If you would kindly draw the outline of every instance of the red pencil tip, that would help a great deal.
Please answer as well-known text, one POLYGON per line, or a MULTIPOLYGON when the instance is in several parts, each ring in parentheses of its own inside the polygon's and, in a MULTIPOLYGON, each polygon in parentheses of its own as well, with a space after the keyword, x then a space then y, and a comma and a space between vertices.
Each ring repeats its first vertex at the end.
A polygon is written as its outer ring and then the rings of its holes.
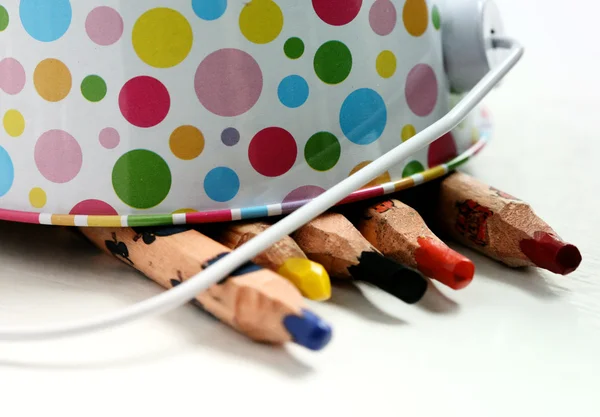
POLYGON ((564 242, 555 236, 545 232, 535 232, 533 239, 528 239, 521 241, 520 246, 522 251, 533 263, 539 267, 561 275, 568 275, 577 269, 582 261, 582 257, 580 252, 574 245, 564 242))
POLYGON ((472 261, 460 254, 454 251, 443 243, 434 239, 421 237, 417 240, 420 246, 415 253, 415 257, 419 270, 424 274, 444 284, 453 289, 458 290, 462 289, 468 286, 473 279, 475 271, 475 266, 472 261))
POLYGON ((464 288, 469 285, 472 280, 474 276, 475 271, 475 267, 474 263, 469 260, 465 260, 467 261, 462 261, 457 264, 454 270, 455 281, 455 285, 453 288, 458 290, 464 288))

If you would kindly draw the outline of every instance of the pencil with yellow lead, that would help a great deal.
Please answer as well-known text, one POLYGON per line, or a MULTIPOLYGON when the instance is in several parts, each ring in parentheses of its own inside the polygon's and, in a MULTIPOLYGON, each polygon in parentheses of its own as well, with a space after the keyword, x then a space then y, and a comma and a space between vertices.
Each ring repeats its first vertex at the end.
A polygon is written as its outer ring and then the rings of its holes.
POLYGON ((472 261, 453 250, 440 240, 428 227, 417 211, 396 199, 388 199, 371 206, 363 214, 358 222, 357 227, 366 239, 385 255, 390 257, 403 264, 417 269, 427 276, 438 281, 455 290, 463 289, 471 283, 474 277, 475 267, 472 261))
POLYGON ((511 267, 539 267, 560 275, 568 275, 578 268, 582 260, 581 254, 577 247, 565 241, 543 220, 537 215, 529 204, 511 195, 461 172, 454 172, 430 186, 417 191, 417 201, 428 201, 433 210, 432 220, 447 234, 458 242, 511 267))
POLYGON ((352 279, 369 283, 391 294, 405 302, 411 304, 420 301, 427 289, 427 281, 419 272, 401 265, 395 261, 384 256, 364 238, 346 217, 341 214, 333 212, 328 212, 316 218, 296 231, 292 236, 298 245, 309 258, 323 265, 332 278, 343 279, 352 279))
MULTIPOLYGON (((305 297, 315 301, 324 301, 331 298, 331 282, 327 272, 323 266, 309 259, 301 249, 291 237, 286 236, 253 259, 253 262, 265 268, 271 269, 292 282, 301 292, 305 297)), ((211 237, 233 250, 244 244, 270 227, 269 223, 262 221, 249 222, 245 221, 219 225, 210 233, 211 237)))
MULTIPOLYGON (((277 344, 293 342, 312 350, 319 350, 325 347, 331 339, 332 328, 323 320, 306 308, 305 301, 298 289, 289 281, 276 273, 249 261, 236 270, 228 277, 199 294, 194 301, 196 305, 239 332, 258 342, 277 344)), ((103 228, 88 227, 79 229, 88 239, 105 252, 113 255, 167 289, 180 284, 230 253, 230 249, 195 230, 181 227, 137 228, 103 228)))

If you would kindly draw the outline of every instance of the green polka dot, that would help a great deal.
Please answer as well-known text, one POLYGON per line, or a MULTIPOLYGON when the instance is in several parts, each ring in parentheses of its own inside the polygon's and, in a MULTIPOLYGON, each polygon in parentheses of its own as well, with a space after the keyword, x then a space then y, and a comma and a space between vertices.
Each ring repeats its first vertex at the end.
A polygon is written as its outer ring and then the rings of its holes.
POLYGON ((318 171, 325 171, 329 170, 335 166, 339 160, 341 155, 341 146, 336 136, 328 132, 319 132, 311 137, 306 144, 304 152, 306 161, 310 167, 318 171))
POLYGON ((408 163, 405 167, 402 174, 403 178, 408 177, 415 174, 423 172, 425 170, 423 166, 420 162, 416 161, 411 161, 413 162, 408 163))
POLYGON ((82 81, 81 86, 81 91, 83 96, 88 100, 92 102, 98 102, 102 100, 106 95, 107 91, 107 87, 105 82, 100 76, 94 75, 89 75, 82 81))
POLYGON ((113 168, 112 177, 113 188, 118 196, 125 204, 138 209, 146 209, 154 207, 163 201, 170 191, 172 178, 169 167, 165 161, 157 154, 148 150, 138 149, 129 152, 120 157, 113 168))
POLYGON ((439 7, 438 9, 437 5, 433 7, 432 12, 432 18, 433 24, 436 30, 439 30, 441 27, 441 17, 439 11, 439 7))
POLYGON ((9 16, 7 11, 4 7, 0 5, 0 32, 4 31, 8 26, 9 22, 9 16))
POLYGON ((296 59, 300 58, 303 54, 305 50, 305 46, 302 40, 296 37, 292 37, 285 42, 284 47, 284 52, 287 57, 291 59, 296 59))
POLYGON ((328 84, 338 84, 344 81, 349 75, 351 71, 353 62, 351 53, 346 45, 339 41, 330 41, 323 44, 317 51, 314 58, 314 68, 317 75, 322 81, 328 84))

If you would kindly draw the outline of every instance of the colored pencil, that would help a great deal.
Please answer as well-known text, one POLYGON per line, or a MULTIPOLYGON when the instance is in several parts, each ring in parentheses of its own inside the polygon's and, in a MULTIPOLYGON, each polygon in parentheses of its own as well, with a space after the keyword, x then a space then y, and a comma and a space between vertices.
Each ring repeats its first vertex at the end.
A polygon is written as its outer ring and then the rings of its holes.
MULTIPOLYGON (((331 282, 327 272, 323 266, 309 259, 291 237, 287 236, 254 258, 253 262, 263 267, 275 271, 292 282, 301 292, 305 297, 315 301, 325 301, 331 297, 331 282)), ((270 224, 265 221, 257 221, 253 222, 234 222, 217 226, 210 236, 219 242, 233 250, 247 242, 269 228, 270 224)))
POLYGON ((292 236, 301 248, 309 258, 323 265, 332 278, 343 279, 352 279, 369 283, 376 286, 409 304, 417 303, 423 296, 427 289, 427 280, 418 272, 399 264, 393 260, 384 256, 366 240, 347 218, 338 213, 328 212, 318 217, 297 230, 292 236))
POLYGON ((395 199, 388 199, 371 206, 363 212, 357 225, 359 230, 367 240, 386 256, 390 257, 403 264, 417 269, 425 275, 438 281, 455 290, 463 289, 471 283, 474 277, 475 267, 472 261, 450 248, 431 231, 416 210, 395 199))
POLYGON ((436 222, 444 232, 457 241, 489 257, 512 267, 539 267, 560 275, 568 275, 577 269, 583 259, 577 247, 564 241, 550 226, 537 215, 529 204, 511 195, 461 172, 454 172, 431 186, 422 190, 429 192, 426 196, 435 209, 436 222))
MULTIPOLYGON (((241 333, 258 342, 281 344, 292 341, 312 350, 319 350, 326 346, 331 337, 331 327, 305 307, 305 300, 297 289, 287 280, 270 270, 249 262, 236 270, 227 278, 196 296, 196 305, 241 333)), ((100 228, 91 227, 79 229, 88 239, 105 252, 111 254, 144 274, 149 278, 167 289, 180 284, 229 253, 230 249, 194 230, 182 227, 140 228, 100 228)))

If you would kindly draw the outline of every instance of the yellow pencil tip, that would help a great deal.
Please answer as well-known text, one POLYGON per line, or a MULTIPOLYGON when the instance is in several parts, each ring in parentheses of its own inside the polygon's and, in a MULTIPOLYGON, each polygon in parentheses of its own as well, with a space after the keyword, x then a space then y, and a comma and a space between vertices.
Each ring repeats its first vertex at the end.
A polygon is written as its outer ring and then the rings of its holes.
POLYGON ((327 301, 331 296, 331 284, 329 276, 327 272, 323 266, 307 259, 294 258, 290 258, 279 268, 278 273, 293 283, 299 289, 303 296, 311 300, 318 301, 327 301))

